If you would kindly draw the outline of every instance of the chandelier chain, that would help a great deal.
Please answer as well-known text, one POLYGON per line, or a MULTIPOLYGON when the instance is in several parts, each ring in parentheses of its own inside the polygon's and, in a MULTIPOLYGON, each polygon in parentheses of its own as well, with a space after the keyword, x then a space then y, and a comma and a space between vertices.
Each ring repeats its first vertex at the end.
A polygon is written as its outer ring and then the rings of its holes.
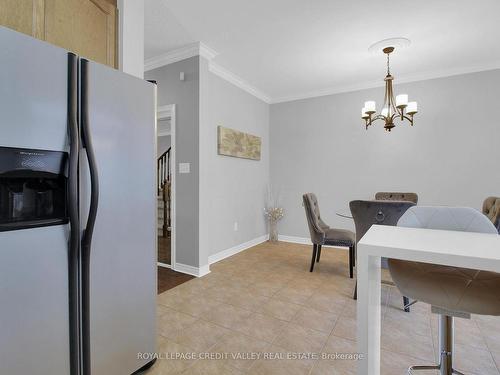
POLYGON ((388 52, 387 55, 387 75, 390 75, 390 60, 389 62, 390 56, 388 52))

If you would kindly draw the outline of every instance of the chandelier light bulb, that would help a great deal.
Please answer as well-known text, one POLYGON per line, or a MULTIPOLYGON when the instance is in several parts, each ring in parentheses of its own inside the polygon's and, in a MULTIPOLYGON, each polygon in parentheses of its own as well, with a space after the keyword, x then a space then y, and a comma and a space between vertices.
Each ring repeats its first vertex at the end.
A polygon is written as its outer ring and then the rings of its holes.
POLYGON ((417 114, 418 110, 417 102, 409 102, 406 108, 406 112, 411 115, 417 114))
POLYGON ((366 101, 364 104, 364 108, 365 108, 367 113, 370 114, 370 113, 372 114, 376 112, 376 102, 374 101, 366 101))
POLYGON ((366 112, 367 112, 366 107, 363 107, 362 110, 362 119, 366 119, 370 117, 369 116, 366 112))
POLYGON ((384 117, 388 117, 389 113, 389 109, 386 107, 384 107, 381 112, 381 115, 384 117))
POLYGON ((401 94, 396 96, 396 107, 399 108, 404 108, 407 106, 408 102, 408 95, 406 94, 401 94))

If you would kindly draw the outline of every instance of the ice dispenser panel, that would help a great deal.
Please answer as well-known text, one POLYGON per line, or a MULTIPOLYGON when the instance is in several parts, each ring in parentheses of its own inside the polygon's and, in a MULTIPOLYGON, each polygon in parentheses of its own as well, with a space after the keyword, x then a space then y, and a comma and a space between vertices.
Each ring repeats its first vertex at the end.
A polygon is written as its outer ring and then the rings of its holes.
POLYGON ((67 153, 63 152, 15 148, 0 147, 0 231, 24 229, 43 226, 64 224, 68 222, 67 211, 67 153))

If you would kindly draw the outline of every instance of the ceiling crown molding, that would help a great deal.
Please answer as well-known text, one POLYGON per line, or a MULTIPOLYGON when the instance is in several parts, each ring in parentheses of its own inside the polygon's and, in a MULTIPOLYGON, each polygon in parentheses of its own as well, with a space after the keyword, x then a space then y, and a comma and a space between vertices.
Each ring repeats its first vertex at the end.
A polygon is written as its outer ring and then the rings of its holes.
POLYGON ((151 70, 183 60, 195 56, 201 56, 208 60, 209 64, 209 71, 263 101, 269 104, 271 102, 271 98, 265 93, 253 86, 237 75, 231 72, 213 61, 212 61, 218 54, 217 52, 202 42, 195 42, 155 57, 151 58, 145 60, 144 68, 145 72, 151 70))
POLYGON ((195 42, 170 51, 166 53, 150 58, 145 60, 144 66, 144 70, 148 71, 189 58, 200 55, 210 61, 219 54, 217 52, 201 42, 195 42))
MULTIPOLYGON (((404 76, 396 77, 395 85, 429 80, 482 72, 500 69, 500 61, 491 63, 479 65, 449 69, 438 70, 412 74, 404 76)), ((274 104, 325 96, 364 90, 374 88, 383 87, 386 83, 382 80, 376 80, 378 81, 364 82, 357 84, 331 87, 313 91, 278 97, 273 97, 269 104, 274 104)))
MULTIPOLYGON (((311 91, 282 96, 272 97, 249 83, 237 75, 213 61, 218 54, 217 52, 201 42, 196 42, 168 52, 164 54, 145 60, 145 71, 147 71, 192 57, 197 56, 201 56, 207 59, 209 63, 209 71, 252 95, 268 104, 273 104, 318 97, 375 88, 384 86, 384 81, 380 80, 368 82, 361 82, 356 84, 332 87, 311 91)), ((415 82, 485 71, 500 69, 500 61, 481 65, 425 72, 403 76, 396 77, 396 84, 415 82)))
POLYGON ((266 94, 252 85, 247 82, 243 79, 225 68, 214 62, 210 60, 209 65, 209 71, 223 79, 231 83, 241 89, 247 92, 268 104, 272 103, 271 102, 271 98, 266 94))

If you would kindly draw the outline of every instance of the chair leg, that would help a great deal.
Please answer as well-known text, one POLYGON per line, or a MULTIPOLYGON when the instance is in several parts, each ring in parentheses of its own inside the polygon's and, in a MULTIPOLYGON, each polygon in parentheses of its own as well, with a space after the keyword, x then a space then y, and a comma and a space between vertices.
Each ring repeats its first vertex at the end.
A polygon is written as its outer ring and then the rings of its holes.
POLYGON ((354 244, 353 247, 353 267, 356 267, 356 244, 354 244))
POLYGON ((349 273, 351 280, 353 277, 353 272, 354 254, 354 247, 352 246, 350 247, 349 248, 349 273))
POLYGON ((357 300, 357 280, 356 282, 353 298, 355 300, 357 300))
POLYGON ((410 312, 410 307, 408 306, 409 304, 409 298, 405 296, 403 296, 403 301, 404 311, 406 312, 410 312))
POLYGON ((315 244, 313 244, 313 250, 311 264, 310 268, 310 272, 313 272, 313 270, 316 258, 317 250, 317 245, 315 244))
POLYGON ((319 262, 321 254, 322 246, 323 245, 317 245, 317 253, 316 262, 319 262))

